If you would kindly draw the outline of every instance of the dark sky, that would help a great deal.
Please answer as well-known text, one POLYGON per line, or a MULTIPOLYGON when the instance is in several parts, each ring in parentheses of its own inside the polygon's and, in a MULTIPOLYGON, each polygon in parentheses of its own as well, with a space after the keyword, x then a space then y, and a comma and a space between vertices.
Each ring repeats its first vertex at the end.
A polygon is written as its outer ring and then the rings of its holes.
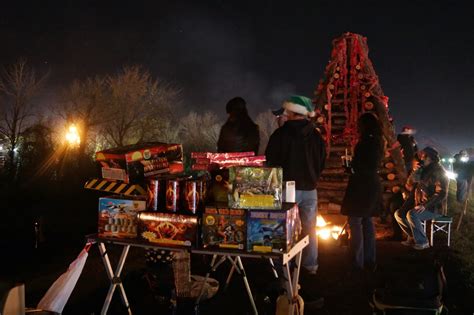
POLYGON ((419 139, 431 138, 454 151, 474 144, 474 18, 467 1, 327 1, 308 1, 302 2, 257 0, 249 2, 239 1, 87 1, 2 1, 0 5, 0 66, 11 63, 21 56, 26 57, 38 69, 51 71, 48 88, 51 93, 74 79, 100 74, 114 73, 124 65, 140 64, 150 70, 153 75, 173 82, 182 88, 186 106, 195 110, 213 109, 223 116, 226 101, 236 95, 244 96, 253 114, 279 106, 286 94, 295 93, 311 96, 329 58, 332 39, 348 31, 362 34, 368 38, 371 58, 385 93, 390 99, 389 106, 398 130, 406 123, 417 127, 419 139))

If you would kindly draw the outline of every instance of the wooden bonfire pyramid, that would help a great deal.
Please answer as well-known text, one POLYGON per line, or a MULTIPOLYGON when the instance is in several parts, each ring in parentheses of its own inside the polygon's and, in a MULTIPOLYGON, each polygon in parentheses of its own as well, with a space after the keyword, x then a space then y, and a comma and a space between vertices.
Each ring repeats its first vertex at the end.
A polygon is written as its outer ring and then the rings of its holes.
POLYGON ((381 122, 386 143, 386 151, 380 173, 384 189, 384 205, 387 210, 393 194, 401 190, 406 179, 406 174, 401 151, 398 145, 394 128, 388 111, 388 99, 383 92, 371 61, 368 56, 367 38, 360 35, 351 33, 346 33, 334 40, 330 60, 325 69, 324 77, 319 81, 313 101, 317 112, 316 120, 326 141, 328 153, 326 167, 318 184, 318 208, 321 214, 339 214, 349 175, 344 172, 341 157, 347 153, 351 154, 357 141, 357 121, 360 115, 366 112, 372 112, 376 114, 381 122))

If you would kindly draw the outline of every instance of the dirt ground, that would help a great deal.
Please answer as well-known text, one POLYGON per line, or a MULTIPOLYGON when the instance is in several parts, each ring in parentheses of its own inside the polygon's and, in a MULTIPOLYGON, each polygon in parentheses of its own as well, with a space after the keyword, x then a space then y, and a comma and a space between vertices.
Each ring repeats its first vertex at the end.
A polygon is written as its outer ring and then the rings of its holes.
MULTIPOLYGON (((431 266, 436 258, 443 262, 448 284, 448 290, 445 299, 450 314, 472 314, 474 310, 471 292, 466 285, 456 261, 451 258, 451 250, 443 246, 438 246, 420 252, 403 246, 398 242, 385 240, 377 240, 378 267, 375 273, 367 273, 356 279, 350 272, 347 256, 348 248, 335 242, 320 242, 319 253, 320 268, 316 276, 302 273, 300 281, 306 299, 322 296, 325 300, 324 307, 315 309, 306 309, 305 314, 373 314, 369 303, 374 288, 382 288, 394 281, 401 283, 406 280, 407 288, 426 266, 431 266)), ((2 259, 5 265, 0 275, 1 278, 25 282, 26 288, 26 306, 34 307, 50 286, 76 257, 84 244, 78 243, 74 245, 56 244, 34 250, 15 252, 14 248, 4 250, 11 253, 9 259, 2 259)), ((93 246, 83 272, 62 314, 99 314, 108 289, 108 281, 97 246, 93 246)), ((167 302, 154 297, 143 277, 145 269, 143 249, 132 248, 123 272, 123 280, 134 314, 173 314, 167 302)), ((274 301, 277 296, 276 285, 268 262, 255 259, 245 259, 244 263, 257 304, 259 314, 274 314, 274 301)), ((201 314, 251 314, 251 308, 240 276, 234 276, 228 289, 219 291, 215 297, 201 303, 201 314)), ((205 275, 209 261, 207 256, 192 256, 192 274, 205 275)), ((119 297, 116 293, 108 314, 126 314, 119 297)), ((192 303, 179 300, 176 314, 192 314, 192 303)), ((223 284, 230 266, 223 264, 212 276, 223 284)), ((109 245, 109 250, 114 266, 120 253, 120 248, 109 245)))

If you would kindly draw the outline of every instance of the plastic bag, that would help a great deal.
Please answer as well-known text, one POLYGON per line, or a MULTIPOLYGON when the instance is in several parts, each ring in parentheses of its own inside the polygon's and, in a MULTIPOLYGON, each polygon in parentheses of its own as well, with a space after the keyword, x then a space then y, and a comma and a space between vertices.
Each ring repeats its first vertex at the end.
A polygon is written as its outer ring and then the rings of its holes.
POLYGON ((81 274, 88 256, 88 251, 91 245, 92 244, 87 244, 74 261, 69 266, 68 270, 59 277, 48 290, 39 303, 37 307, 39 309, 60 313, 62 312, 81 274))

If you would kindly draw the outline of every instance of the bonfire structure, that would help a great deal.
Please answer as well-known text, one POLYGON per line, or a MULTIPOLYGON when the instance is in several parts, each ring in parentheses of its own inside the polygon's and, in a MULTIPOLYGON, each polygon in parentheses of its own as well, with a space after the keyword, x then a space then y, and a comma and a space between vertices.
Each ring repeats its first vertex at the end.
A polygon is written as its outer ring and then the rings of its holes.
POLYGON ((357 121, 360 115, 366 112, 372 112, 377 115, 382 125, 384 137, 386 141, 385 156, 381 167, 380 174, 384 189, 384 206, 388 209, 390 201, 394 193, 401 190, 406 179, 406 173, 400 148, 396 139, 395 131, 389 114, 388 99, 383 92, 371 61, 368 56, 367 39, 361 35, 350 33, 346 33, 334 40, 330 60, 325 69, 324 77, 320 80, 315 93, 314 102, 317 113, 316 119, 327 144, 327 158, 326 167, 318 184, 318 208, 321 214, 339 214, 349 175, 345 171, 342 161, 343 156, 352 155, 354 147, 357 142, 357 121))

